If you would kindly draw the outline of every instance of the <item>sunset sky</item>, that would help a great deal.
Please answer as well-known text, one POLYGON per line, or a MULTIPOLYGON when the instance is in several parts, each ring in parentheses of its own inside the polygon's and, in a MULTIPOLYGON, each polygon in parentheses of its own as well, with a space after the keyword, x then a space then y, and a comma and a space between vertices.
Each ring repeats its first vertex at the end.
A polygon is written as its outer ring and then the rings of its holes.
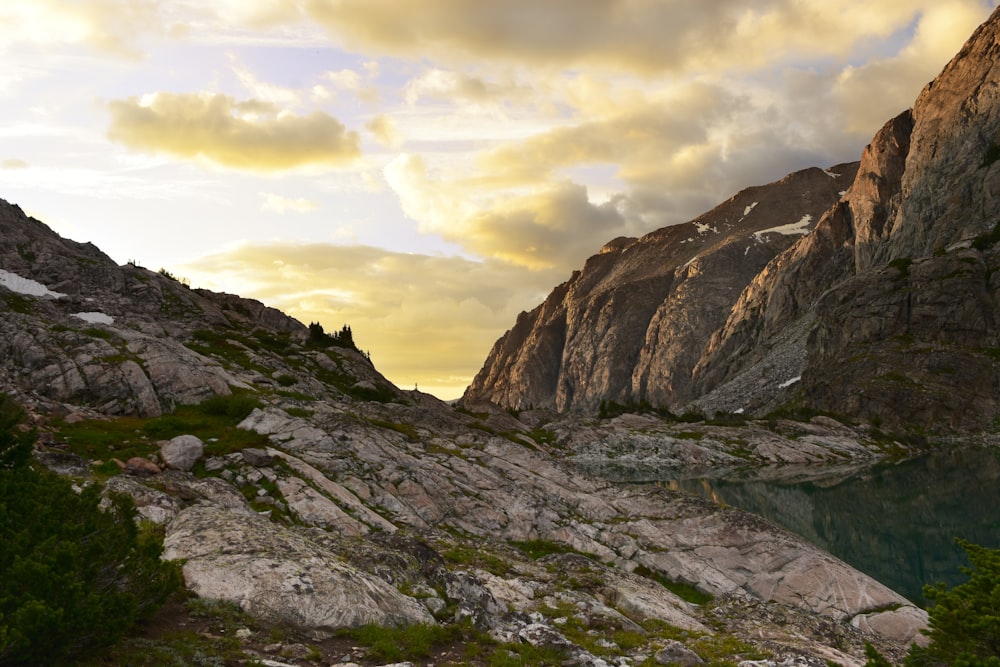
POLYGON ((456 399, 478 371, 494 341, 609 240, 688 220, 749 185, 766 183, 797 169, 854 160, 882 123, 908 107, 1000 0, 2 0, 0 7, 0 195, 73 240, 93 242, 120 263, 131 261, 187 278, 192 285, 250 296, 332 331, 349 322, 357 342, 395 384, 456 399))

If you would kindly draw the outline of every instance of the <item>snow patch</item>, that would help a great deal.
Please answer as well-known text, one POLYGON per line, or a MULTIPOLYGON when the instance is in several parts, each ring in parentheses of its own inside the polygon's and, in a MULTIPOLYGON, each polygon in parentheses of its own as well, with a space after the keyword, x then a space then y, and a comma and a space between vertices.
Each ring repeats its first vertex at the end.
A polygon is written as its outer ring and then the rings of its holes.
POLYGON ((762 234, 777 233, 785 235, 804 235, 809 233, 808 226, 812 220, 812 214, 805 214, 799 221, 759 231, 753 235, 757 241, 761 241, 762 234))
POLYGON ((44 285, 36 281, 29 279, 8 271, 0 269, 0 284, 12 291, 17 293, 40 297, 47 297, 60 298, 67 295, 50 290, 44 285))
POLYGON ((824 170, 824 173, 832 178, 836 178, 840 176, 841 174, 833 172, 829 170, 824 170))
POLYGON ((71 316, 81 319, 89 323, 98 324, 105 324, 109 325, 114 323, 115 319, 111 316, 101 312, 95 312, 80 312, 71 314, 71 316))
POLYGON ((778 385, 778 387, 783 389, 788 387, 800 381, 802 376, 796 376, 778 385))
POLYGON ((717 234, 719 233, 717 227, 712 227, 707 224, 703 223, 698 223, 694 223, 698 233, 702 235, 710 231, 717 234))
POLYGON ((745 412, 745 408, 741 407, 733 411, 733 414, 742 414, 745 412))
POLYGON ((743 217, 746 217, 758 204, 758 202, 754 202, 744 208, 743 217))

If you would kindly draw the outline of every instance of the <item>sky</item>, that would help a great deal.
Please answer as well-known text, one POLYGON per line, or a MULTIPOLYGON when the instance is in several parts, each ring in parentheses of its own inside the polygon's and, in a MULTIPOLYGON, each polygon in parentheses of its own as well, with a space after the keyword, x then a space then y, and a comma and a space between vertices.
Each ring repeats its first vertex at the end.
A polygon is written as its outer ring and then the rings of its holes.
POLYGON ((72 240, 93 242, 118 262, 168 270, 192 285, 251 297, 332 331, 348 323, 358 344, 393 383, 450 399, 459 397, 501 335, 609 240, 687 221, 750 185, 768 183, 798 169, 855 160, 882 124, 908 107, 1000 0, 294 0, 4 0, 0 5, 0 195, 72 240))

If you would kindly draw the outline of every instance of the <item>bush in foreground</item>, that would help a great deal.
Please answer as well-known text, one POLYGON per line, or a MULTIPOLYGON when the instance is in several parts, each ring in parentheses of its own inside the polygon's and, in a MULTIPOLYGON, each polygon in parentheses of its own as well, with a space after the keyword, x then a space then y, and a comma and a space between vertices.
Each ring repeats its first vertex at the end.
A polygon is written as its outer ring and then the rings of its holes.
POLYGON ((30 455, 32 436, 16 431, 17 418, 8 399, 0 395, 0 536, 0 665, 57 664, 80 657, 117 641, 139 618, 157 608, 181 583, 178 566, 161 561, 162 541, 158 533, 137 526, 135 504, 126 496, 113 496, 102 510, 100 491, 96 484, 77 491, 70 481, 33 464, 30 455))

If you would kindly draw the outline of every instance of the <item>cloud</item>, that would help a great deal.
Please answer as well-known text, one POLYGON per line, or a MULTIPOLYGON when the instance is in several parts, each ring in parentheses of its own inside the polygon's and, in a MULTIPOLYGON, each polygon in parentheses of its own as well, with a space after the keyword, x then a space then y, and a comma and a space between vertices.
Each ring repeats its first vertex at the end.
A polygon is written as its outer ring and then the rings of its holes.
POLYGON ((944 64, 956 53, 982 20, 982 12, 977 3, 960 0, 939 2, 925 11, 918 22, 913 39, 896 56, 873 61, 860 66, 847 68, 838 75, 833 85, 838 107, 843 110, 843 121, 849 130, 860 131, 876 129, 886 121, 913 104, 915 94, 939 72, 944 64))
POLYGON ((318 209, 320 206, 317 202, 303 198, 289 198, 272 193, 264 192, 259 193, 263 200, 262 210, 283 214, 288 212, 303 213, 318 209))
POLYGON ((235 62, 234 56, 230 55, 230 59, 234 61, 232 68, 234 73, 241 84, 250 94, 254 99, 286 108, 297 106, 301 101, 302 97, 299 91, 288 87, 262 81, 249 69, 235 62))
POLYGON ((381 114, 372 118, 365 126, 379 142, 388 147, 396 147, 400 145, 402 138, 394 121, 389 115, 381 114))
POLYGON ((107 137, 132 149, 169 154, 188 159, 204 159, 222 166, 249 171, 279 171, 307 165, 338 167, 352 162, 360 156, 359 137, 333 117, 321 112, 300 116, 258 100, 238 101, 221 93, 180 94, 159 92, 143 97, 112 101, 107 105, 112 117, 107 137))
POLYGON ((452 103, 492 104, 506 102, 515 99, 527 99, 532 92, 530 88, 509 80, 498 82, 485 79, 461 72, 436 68, 431 68, 407 83, 404 89, 404 97, 407 103, 412 106, 422 100, 441 101, 452 103))
POLYGON ((167 23, 161 12, 161 4, 142 0, 33 0, 29 2, 4 2, 0 8, 0 47, 18 44, 64 45, 69 44, 83 44, 102 52, 134 59, 143 55, 135 42, 139 34, 158 34, 167 23))
POLYGON ((476 262, 464 258, 402 253, 364 245, 302 244, 280 242, 263 245, 244 245, 195 260, 177 269, 201 286, 222 290, 238 287, 241 293, 279 308, 305 322, 319 321, 329 330, 350 323, 359 347, 370 351, 378 368, 399 386, 410 389, 417 382, 420 388, 446 398, 458 397, 482 363, 497 335, 513 322, 518 312, 540 300, 552 285, 567 278, 561 272, 526 272, 495 261, 476 262))
POLYGON ((863 40, 880 40, 907 26, 919 12, 932 8, 935 2, 906 0, 842 0, 838 3, 792 2, 785 0, 704 0, 700 3, 656 0, 570 0, 559 2, 524 0, 484 3, 428 0, 418 3, 407 0, 306 0, 304 12, 350 48, 457 62, 498 60, 554 68, 600 67, 646 73, 673 71, 692 66, 720 71, 727 69, 744 70, 793 58, 841 56, 863 40))

